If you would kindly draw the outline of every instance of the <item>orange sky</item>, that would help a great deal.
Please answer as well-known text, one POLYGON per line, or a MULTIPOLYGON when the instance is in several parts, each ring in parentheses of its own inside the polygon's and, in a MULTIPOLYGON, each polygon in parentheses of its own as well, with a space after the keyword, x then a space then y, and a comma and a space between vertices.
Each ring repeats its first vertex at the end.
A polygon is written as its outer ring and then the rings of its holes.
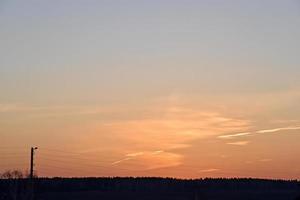
POLYGON ((300 5, 298 1, 255 0, 247 1, 228 0, 224 1, 137 0, 125 1, 40 1, 28 0, 24 1, 2 0, 0 6, 0 172, 9 169, 27 170, 29 166, 29 151, 31 146, 39 147, 36 153, 36 169, 39 176, 168 176, 184 178, 213 177, 246 177, 300 179, 300 78, 300 39, 300 5))
MULTIPOLYGON (((28 168, 29 150, 29 145, 25 148, 25 144, 33 144, 38 146, 36 157, 36 168, 39 175, 44 176, 171 176, 183 178, 212 177, 249 177, 294 179, 299 177, 299 159, 294 159, 299 156, 299 136, 300 124, 298 120, 282 119, 280 113, 272 112, 273 107, 279 108, 289 98, 289 94, 276 94, 278 99, 271 104, 267 95, 261 98, 270 103, 261 102, 257 105, 251 107, 243 101, 250 101, 252 96, 242 97, 235 101, 227 101, 225 97, 220 105, 210 102, 211 97, 183 96, 175 93, 167 97, 149 101, 147 105, 108 106, 104 108, 97 106, 86 106, 28 107, 21 105, 2 108, 2 112, 8 117, 5 125, 1 128, 7 132, 1 141, 1 151, 6 165, 1 165, 1 169, 14 168, 18 166, 23 170, 28 168), (12 132, 18 133, 19 138, 14 139, 12 132)), ((293 97, 298 94, 291 93, 293 97)))

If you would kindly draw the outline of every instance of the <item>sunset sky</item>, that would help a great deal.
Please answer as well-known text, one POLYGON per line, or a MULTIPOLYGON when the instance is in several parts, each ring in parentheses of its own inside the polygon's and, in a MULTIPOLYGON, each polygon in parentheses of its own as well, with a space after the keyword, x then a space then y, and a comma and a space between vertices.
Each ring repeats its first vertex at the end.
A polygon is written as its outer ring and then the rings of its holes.
POLYGON ((9 169, 27 170, 29 166, 29 153, 31 145, 39 147, 36 153, 36 169, 39 176, 156 176, 186 178, 213 177, 246 177, 300 179, 300 1, 296 0, 106 0, 25 0, 0 0, 0 172, 9 169))

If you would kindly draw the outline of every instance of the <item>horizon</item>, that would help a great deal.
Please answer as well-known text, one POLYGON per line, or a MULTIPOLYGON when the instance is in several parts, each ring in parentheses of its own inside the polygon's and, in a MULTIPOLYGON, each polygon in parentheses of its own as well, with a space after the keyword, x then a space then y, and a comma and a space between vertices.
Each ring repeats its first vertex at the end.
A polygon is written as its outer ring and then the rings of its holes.
MULTIPOLYGON (((277 179, 267 178, 247 177, 208 177, 188 178, 184 178, 157 176, 40 176, 36 175, 32 178, 35 180, 40 179, 166 179, 184 181, 195 181, 216 180, 236 180, 241 181, 246 180, 257 181, 278 182, 295 182, 300 183, 300 179, 277 179)), ((3 172, 6 173, 12 173, 13 171, 17 171, 21 173, 22 173, 23 177, 14 177, 13 179, 27 180, 30 178, 26 176, 25 175, 29 172, 27 171, 22 171, 18 169, 8 169, 3 172)), ((1 177, 0 176, 0 180, 6 180, 11 178, 1 177)))
POLYGON ((253 177, 267 179, 300 180, 300 57, 300 3, 296 0, 281 1, 277 0, 226 1, 208 0, 194 1, 166 0, 98 1, 36 1, 1 0, 0 6, 0 173, 10 169, 28 170, 30 166, 30 147, 38 147, 34 159, 36 173, 41 177, 70 176, 108 177, 112 176, 196 178, 234 178, 253 177))

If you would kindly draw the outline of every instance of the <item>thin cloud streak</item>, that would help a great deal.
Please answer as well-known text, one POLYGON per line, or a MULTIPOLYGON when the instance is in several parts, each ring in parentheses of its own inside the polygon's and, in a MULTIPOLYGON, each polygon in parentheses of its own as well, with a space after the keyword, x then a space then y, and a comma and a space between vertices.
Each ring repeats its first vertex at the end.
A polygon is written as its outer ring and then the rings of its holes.
POLYGON ((236 142, 231 142, 226 144, 231 145, 243 146, 247 145, 251 142, 247 141, 238 141, 236 142))
POLYGON ((252 132, 239 133, 235 134, 223 135, 218 136, 218 138, 225 139, 229 139, 237 137, 248 136, 256 134, 273 133, 282 131, 291 130, 300 130, 300 126, 296 126, 294 127, 284 127, 280 128, 268 129, 260 130, 252 132))
POLYGON ((263 162, 271 162, 273 160, 269 158, 265 158, 258 161, 263 162))
POLYGON ((137 152, 135 153, 130 153, 125 155, 125 158, 122 159, 114 162, 111 164, 114 165, 121 163, 125 161, 131 160, 136 157, 144 155, 144 152, 137 152))
POLYGON ((134 165, 124 162, 127 161, 134 161, 135 164, 138 164, 140 169, 149 170, 157 169, 161 168, 178 166, 178 165, 182 164, 182 156, 174 153, 167 152, 160 150, 155 151, 141 152, 127 154, 126 153, 125 158, 118 160, 110 164, 113 165, 118 165, 122 163, 123 164, 130 168, 134 166, 134 165))
POLYGON ((160 154, 160 153, 164 153, 164 151, 162 150, 157 150, 159 151, 155 151, 151 154, 153 155, 160 154))
POLYGON ((244 132, 246 133, 239 133, 235 134, 225 135, 218 136, 218 138, 222 138, 226 139, 227 138, 238 137, 243 136, 250 135, 253 133, 249 132, 244 132))
POLYGON ((138 152, 134 153, 126 154, 127 157, 134 157, 144 155, 144 152, 138 152))
POLYGON ((131 160, 133 158, 130 157, 125 158, 114 162, 113 161, 112 165, 115 165, 125 161, 131 160))
POLYGON ((298 127, 288 127, 280 128, 270 129, 257 131, 256 133, 271 133, 287 130, 299 130, 300 128, 300 127, 296 126, 298 127))
POLYGON ((204 169, 199 171, 199 173, 207 173, 220 171, 221 170, 216 168, 213 168, 209 169, 204 169))

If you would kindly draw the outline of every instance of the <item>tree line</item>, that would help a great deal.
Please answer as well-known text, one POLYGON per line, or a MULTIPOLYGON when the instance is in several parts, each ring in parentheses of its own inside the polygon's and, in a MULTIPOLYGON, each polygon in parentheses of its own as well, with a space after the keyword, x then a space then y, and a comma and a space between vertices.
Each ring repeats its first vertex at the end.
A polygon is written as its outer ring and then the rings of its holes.
POLYGON ((214 179, 210 178, 200 179, 179 179, 171 178, 141 177, 137 178, 133 177, 103 177, 97 178, 93 177, 79 178, 35 178, 34 182, 18 170, 3 172, 0 177, 0 200, 24 200, 41 199, 45 200, 56 199, 72 199, 76 200, 100 199, 128 199, 132 200, 139 199, 163 199, 167 200, 176 199, 180 200, 197 199, 247 199, 253 199, 257 200, 262 199, 273 199, 284 200, 288 199, 295 200, 299 196, 300 183, 295 180, 286 181, 282 180, 271 180, 246 178, 242 179, 235 178, 229 179, 222 178, 214 179))

